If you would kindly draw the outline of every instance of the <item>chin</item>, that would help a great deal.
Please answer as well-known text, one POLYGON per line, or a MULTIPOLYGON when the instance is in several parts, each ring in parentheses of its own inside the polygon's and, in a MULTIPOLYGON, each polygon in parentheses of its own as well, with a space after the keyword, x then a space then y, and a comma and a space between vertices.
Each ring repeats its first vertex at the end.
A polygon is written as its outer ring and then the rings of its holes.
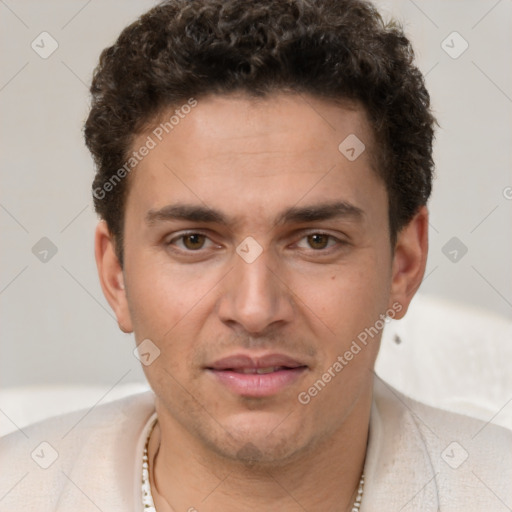
POLYGON ((219 455, 232 461, 243 464, 244 466, 266 468, 286 465, 292 462, 303 450, 298 446, 297 442, 290 439, 275 439, 271 441, 267 439, 262 439, 258 440, 246 438, 242 438, 235 441, 231 440, 228 446, 216 446, 216 450, 219 455))
POLYGON ((285 422, 286 414, 279 415, 266 413, 246 413, 223 423, 224 429, 219 432, 215 442, 210 438, 210 447, 219 455, 230 460, 239 462, 245 465, 254 466, 270 466, 283 465, 291 461, 302 453, 307 450, 309 444, 304 426, 300 424, 285 422))

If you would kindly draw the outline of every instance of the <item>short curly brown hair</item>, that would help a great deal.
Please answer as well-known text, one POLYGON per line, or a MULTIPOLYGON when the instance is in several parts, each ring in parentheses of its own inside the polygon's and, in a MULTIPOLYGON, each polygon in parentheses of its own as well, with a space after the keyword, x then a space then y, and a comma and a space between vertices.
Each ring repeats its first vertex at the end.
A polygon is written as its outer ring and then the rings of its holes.
POLYGON ((164 111, 205 95, 241 92, 260 97, 279 91, 305 93, 326 99, 356 101, 365 108, 378 143, 378 173, 386 184, 389 201, 389 222, 392 247, 400 230, 427 201, 431 193, 433 170, 432 147, 435 121, 430 110, 430 99, 420 72, 414 64, 411 44, 396 21, 385 23, 373 5, 362 0, 168 0, 153 8, 122 31, 114 45, 103 50, 91 85, 92 105, 84 130, 86 143, 94 158, 97 170, 93 185, 94 202, 97 213, 105 220, 116 243, 117 254, 122 264, 124 210, 129 180, 120 180, 112 186, 107 186, 129 157, 135 136, 141 134, 164 111))

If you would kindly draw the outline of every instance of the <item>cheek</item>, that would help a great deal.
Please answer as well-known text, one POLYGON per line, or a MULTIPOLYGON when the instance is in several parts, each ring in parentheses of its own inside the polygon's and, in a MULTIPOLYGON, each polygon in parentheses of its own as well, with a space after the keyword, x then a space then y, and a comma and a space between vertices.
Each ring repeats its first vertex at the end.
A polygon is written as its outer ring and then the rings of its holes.
POLYGON ((318 320, 318 324, 337 339, 340 345, 357 335, 359 331, 373 324, 380 314, 385 311, 389 289, 387 273, 380 262, 370 255, 361 255, 357 263, 353 265, 340 266, 318 275, 312 274, 303 276, 294 286, 301 291, 297 293, 303 299, 306 310, 310 310, 318 320))
POLYGON ((135 271, 128 269, 127 274, 130 278, 126 285, 129 305, 137 339, 142 339, 146 337, 154 337, 156 341, 173 337, 173 333, 183 331, 183 325, 187 324, 189 330, 194 328, 189 319, 200 312, 203 300, 214 287, 217 280, 212 276, 208 276, 208 273, 199 275, 199 266, 194 272, 189 269, 179 269, 166 264, 151 262, 145 264, 143 260, 139 258, 135 271))
POLYGON ((159 350, 159 354, 153 363, 142 368, 153 389, 162 396, 169 393, 180 399, 175 402, 182 404, 188 403, 189 397, 179 384, 186 379, 192 379, 196 377, 194 361, 200 338, 200 332, 206 321, 205 314, 210 284, 204 279, 185 276, 179 272, 170 272, 168 266, 150 265, 145 266, 140 264, 136 273, 131 275, 131 279, 127 285, 127 295, 132 317, 135 336, 137 343, 149 338, 159 350))

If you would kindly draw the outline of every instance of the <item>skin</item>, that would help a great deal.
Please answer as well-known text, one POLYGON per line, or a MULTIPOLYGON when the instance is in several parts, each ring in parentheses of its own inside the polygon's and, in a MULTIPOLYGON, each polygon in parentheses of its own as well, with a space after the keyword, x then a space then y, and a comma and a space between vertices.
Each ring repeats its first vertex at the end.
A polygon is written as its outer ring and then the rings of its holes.
MULTIPOLYGON (((426 263, 428 212, 423 206, 399 235, 393 251, 390 244, 386 187, 373 168, 373 134, 363 109, 303 95, 277 93, 258 101, 243 95, 213 96, 199 99, 196 107, 141 162, 130 177, 125 216, 124 269, 119 266, 114 242, 105 223, 100 221, 96 233, 96 258, 102 287, 123 332, 134 332, 137 343, 148 338, 160 349, 160 356, 143 369, 155 393, 159 422, 152 435, 149 451, 152 490, 157 510, 241 511, 258 510, 350 510, 364 464, 372 396, 373 368, 381 335, 377 335, 305 406, 297 400, 299 392, 307 390, 349 348, 353 340, 391 307, 402 306, 395 318, 402 317, 421 282, 426 263), (204 367, 215 360, 240 351, 257 354, 284 353, 306 363, 307 369, 296 382, 271 397, 247 398, 225 389, 204 367), (358 208, 363 213, 315 220, 297 219, 276 223, 283 211, 293 207, 319 207, 342 201, 358 208), (165 219, 153 212, 177 203, 219 210, 228 223, 165 219), (337 148, 349 134, 356 134, 367 149, 352 163, 337 148), (235 250, 248 235, 254 238, 264 251, 254 262, 246 263, 235 250), (206 238, 180 238, 184 230, 202 233, 206 238), (311 238, 314 232, 331 236, 311 238)), ((133 142, 136 149, 145 141, 151 129, 133 142)))

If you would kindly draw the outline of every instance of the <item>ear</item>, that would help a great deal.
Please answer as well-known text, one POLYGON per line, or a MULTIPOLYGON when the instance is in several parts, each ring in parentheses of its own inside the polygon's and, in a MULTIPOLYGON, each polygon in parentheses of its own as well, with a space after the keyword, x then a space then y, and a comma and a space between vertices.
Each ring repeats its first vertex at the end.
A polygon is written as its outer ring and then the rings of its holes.
POLYGON ((123 332, 128 333, 133 332, 133 328, 127 301, 125 288, 123 271, 119 262, 115 249, 115 242, 109 230, 105 221, 100 221, 96 229, 95 236, 95 255, 100 283, 105 297, 116 315, 119 327, 123 332))
POLYGON ((422 206, 418 211, 410 222, 398 233, 395 248, 392 267, 392 278, 390 298, 388 306, 391 308, 393 304, 400 303, 402 308, 395 318, 400 319, 406 314, 409 304, 421 283, 425 272, 428 250, 428 211, 426 206, 422 206))

